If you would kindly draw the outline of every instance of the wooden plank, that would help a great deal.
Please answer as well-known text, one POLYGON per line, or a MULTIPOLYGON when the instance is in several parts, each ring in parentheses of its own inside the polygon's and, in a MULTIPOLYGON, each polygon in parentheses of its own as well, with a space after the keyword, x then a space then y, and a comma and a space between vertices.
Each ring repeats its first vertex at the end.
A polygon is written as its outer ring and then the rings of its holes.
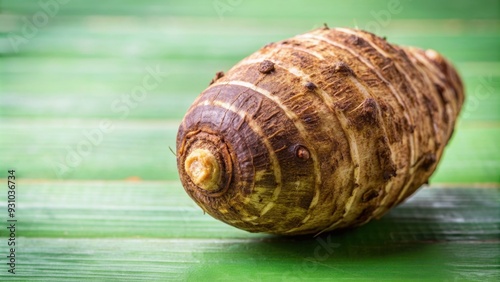
MULTIPOLYGON (((178 179, 175 156, 168 148, 175 149, 175 138, 180 121, 144 120, 108 120, 112 127, 110 131, 100 129, 101 119, 70 119, 66 120, 52 119, 12 119, 4 118, 0 124, 0 132, 8 132, 5 138, 0 139, 0 153, 3 157, 3 161, 0 165, 0 172, 14 167, 23 178, 48 179, 123 179, 134 177, 149 180, 173 180, 178 179)), ((477 122, 463 122, 456 130, 455 135, 449 145, 435 175, 431 179, 431 183, 449 182, 460 183, 489 182, 500 183, 500 150, 496 140, 500 140, 500 128, 497 123, 477 122)))
POLYGON ((19 265, 14 279, 1 271, 0 278, 15 281, 228 281, 378 281, 494 281, 499 278, 498 264, 499 256, 497 251, 500 246, 498 242, 473 243, 463 242, 433 243, 404 243, 384 245, 372 245, 364 243, 345 243, 333 238, 331 249, 324 249, 319 241, 312 239, 299 241, 275 240, 256 240, 142 239, 66 239, 21 238, 19 265), (330 255, 327 250, 333 250, 330 255))
MULTIPOLYGON (((276 18, 283 19, 304 18, 318 21, 327 18, 339 19, 368 18, 373 17, 372 13, 376 13, 380 10, 388 10, 388 1, 368 1, 364 0, 344 1, 337 0, 333 1, 315 0, 305 2, 297 1, 283 8, 282 2, 258 0, 260 1, 240 1, 230 2, 237 4, 228 7, 229 12, 223 14, 225 18, 276 18)), ((82 0, 72 0, 59 12, 64 15, 121 15, 154 16, 212 17, 219 18, 213 2, 186 1, 173 3, 157 0, 151 0, 138 2, 131 0, 114 0, 103 2, 96 7, 94 2, 82 0)), ((467 0, 443 1, 424 0, 420 1, 401 0, 397 2, 396 9, 400 11, 391 15, 395 18, 442 19, 454 18, 477 19, 497 19, 499 14, 499 2, 494 0, 483 0, 480 5, 467 0)), ((33 3, 36 1, 4 1, 1 6, 6 12, 29 13, 37 11, 38 6, 33 3)))
MULTIPOLYGON (((71 238, 234 238, 262 237, 257 234, 250 234, 219 222, 207 215, 189 198, 178 181, 137 181, 47 181, 23 180, 18 174, 18 199, 19 207, 18 216, 23 228, 22 234, 26 237, 71 238)), ((371 223, 363 227, 375 242, 386 243, 404 241, 440 241, 440 242, 469 240, 486 241, 497 239, 500 219, 497 215, 500 208, 500 190, 493 188, 455 188, 423 188, 412 198, 378 222, 371 223), (376 234, 387 232, 390 228, 391 237, 381 238, 376 234)), ((6 193, 1 193, 0 199, 5 205, 6 193)), ((362 240, 364 233, 352 240, 362 240)), ((3 212, 2 218, 7 215, 3 212)))
MULTIPOLYGON (((189 24, 177 19, 165 19, 156 21, 124 20, 120 18, 114 20, 107 18, 67 18, 64 22, 59 18, 60 22, 56 22, 47 28, 42 30, 24 44, 18 45, 24 56, 53 56, 61 58, 77 56, 89 58, 109 57, 134 59, 135 64, 145 59, 196 60, 203 61, 207 59, 232 60, 233 64, 268 43, 282 40, 300 33, 306 32, 310 29, 319 27, 316 20, 315 25, 303 24, 292 28, 271 23, 253 22, 249 25, 240 22, 224 21, 217 24, 194 20, 189 24), (102 29, 97 27, 109 24, 118 26, 114 29, 102 29), (210 25, 205 29, 195 29, 201 25, 210 25), (73 26, 67 27, 69 21, 73 26), (162 25, 161 29, 155 28, 162 25)), ((391 43, 436 49, 454 61, 500 61, 500 55, 489 51, 498 49, 500 37, 498 30, 500 21, 496 20, 483 21, 479 32, 475 29, 469 29, 468 24, 474 25, 474 22, 462 21, 457 22, 439 21, 434 24, 451 26, 456 29, 450 30, 443 29, 429 33, 422 29, 421 24, 425 25, 427 21, 414 21, 404 29, 391 28, 372 30, 382 36, 387 36, 391 43)), ((19 33, 22 26, 16 27, 17 17, 6 18, 15 28, 8 32, 19 33)), ((9 43, 0 47, 5 52, 14 53, 9 43)), ((342 24, 331 24, 331 26, 351 26, 355 23, 344 23, 342 24)), ((397 27, 398 22, 390 22, 397 27)))
MULTIPOLYGON (((32 281, 55 280, 74 281, 83 279, 98 280, 196 280, 201 279, 229 281, 234 279, 259 280, 303 280, 318 281, 331 279, 364 281, 383 280, 395 281, 421 279, 459 281, 463 280, 490 281, 499 276, 500 242, 500 188, 424 188, 402 205, 396 208, 383 218, 356 229, 324 234, 316 238, 304 237, 284 237, 247 233, 217 221, 206 215, 189 199, 178 182, 60 181, 37 181, 20 179, 18 183, 18 242, 18 278, 32 281)), ((0 193, 0 200, 5 203, 7 193, 0 193)), ((0 241, 5 240, 5 232, 1 232, 0 241)), ((0 277, 7 277, 5 271, 0 271, 0 277)))
MULTIPOLYGON (((58 67, 54 67, 49 64, 50 59, 31 59, 29 60, 7 60, 10 65, 16 65, 17 71, 12 68, 0 73, 4 80, 2 98, 0 102, 0 114, 5 117, 54 118, 103 118, 120 119, 126 113, 126 119, 181 119, 192 102, 207 86, 215 70, 224 69, 213 63, 197 63, 199 67, 193 62, 180 62, 174 65, 163 65, 159 67, 169 74, 156 88, 149 90, 143 100, 133 101, 134 107, 126 112, 121 109, 125 104, 122 100, 124 96, 132 95, 135 87, 141 86, 143 77, 147 75, 147 67, 155 67, 154 62, 149 65, 131 66, 112 60, 100 63, 101 68, 107 71, 103 74, 86 74, 97 62, 93 60, 70 59, 58 61, 58 67), (123 73, 118 69, 107 69, 112 65, 123 68, 123 73), (42 74, 44 68, 52 69, 50 73, 42 74), (39 67, 30 67, 29 62, 37 64, 39 67), (81 65, 71 69, 72 64, 81 65)), ((485 121, 500 120, 500 71, 500 64, 478 64, 478 66, 471 64, 464 64, 462 70, 466 84, 467 102, 464 106, 461 120, 485 121), (477 74, 466 70, 475 67, 477 74)))
MULTIPOLYGON (((284 5, 276 1, 192 1, 136 0, 104 1, 74 0, 58 7, 57 14, 16 50, 12 49, 10 34, 22 34, 24 21, 41 11, 40 1, 0 1, 0 172, 15 168, 18 176, 18 260, 16 276, 8 275, 4 259, 0 273, 1 281, 105 281, 332 281, 495 281, 500 279, 500 148, 497 141, 500 137, 500 3, 495 0, 418 1, 400 0, 402 11, 387 15, 389 1, 347 1, 333 0, 292 1, 284 5), (304 237, 289 238, 247 233, 222 223, 204 214, 187 195, 178 181, 175 159, 167 147, 175 147, 175 134, 182 115, 216 71, 228 69, 239 60, 267 43, 320 27, 324 22, 332 26, 356 26, 378 32, 392 42, 436 49, 452 60, 465 79, 467 99, 454 136, 431 182, 432 188, 425 188, 381 219, 356 229, 324 234, 316 238, 304 237), (158 66, 169 75, 126 114, 113 109, 112 104, 140 84, 149 67, 158 66), (103 118, 112 123, 113 131, 96 133, 103 118), (214 3, 238 3, 223 13, 214 9, 214 3), (72 154, 86 142, 92 143, 88 153, 72 154), (68 170, 59 175, 57 165, 66 165, 68 170)), ((6 227, 1 225, 0 232, 0 256, 8 252, 6 227)), ((0 210, 5 211, 7 193, 4 185, 0 187, 0 210)), ((5 223, 6 212, 0 212, 0 221, 5 223)))

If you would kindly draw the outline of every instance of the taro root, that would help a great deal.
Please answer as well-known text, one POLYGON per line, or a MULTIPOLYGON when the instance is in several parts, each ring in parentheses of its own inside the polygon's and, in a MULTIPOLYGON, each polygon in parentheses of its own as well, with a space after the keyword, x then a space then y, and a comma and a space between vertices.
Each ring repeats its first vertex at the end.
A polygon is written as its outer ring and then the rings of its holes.
POLYGON ((361 30, 344 28, 329 29, 325 27, 280 42, 269 44, 243 60, 226 73, 218 72, 208 88, 202 92, 187 112, 178 131, 177 142, 177 159, 180 178, 187 193, 206 213, 233 226, 252 232, 263 232, 282 235, 315 234, 340 228, 358 226, 381 216, 415 192, 433 173, 452 134, 456 119, 464 100, 463 85, 454 67, 436 51, 394 45, 375 35, 361 30))

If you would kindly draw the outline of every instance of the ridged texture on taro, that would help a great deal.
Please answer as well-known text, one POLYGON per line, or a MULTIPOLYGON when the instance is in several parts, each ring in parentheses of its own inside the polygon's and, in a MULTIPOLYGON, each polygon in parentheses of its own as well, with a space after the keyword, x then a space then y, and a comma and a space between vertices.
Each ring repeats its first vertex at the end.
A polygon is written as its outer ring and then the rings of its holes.
POLYGON ((269 44, 240 62, 225 74, 219 72, 210 85, 196 100, 187 113, 179 129, 177 140, 178 170, 186 191, 204 211, 216 218, 244 230, 287 235, 317 233, 334 229, 360 225, 379 217, 401 202, 427 181, 434 170, 453 131, 454 125, 464 99, 462 83, 453 66, 435 51, 391 45, 381 38, 361 30, 342 28, 331 29, 323 28, 276 43, 269 44))

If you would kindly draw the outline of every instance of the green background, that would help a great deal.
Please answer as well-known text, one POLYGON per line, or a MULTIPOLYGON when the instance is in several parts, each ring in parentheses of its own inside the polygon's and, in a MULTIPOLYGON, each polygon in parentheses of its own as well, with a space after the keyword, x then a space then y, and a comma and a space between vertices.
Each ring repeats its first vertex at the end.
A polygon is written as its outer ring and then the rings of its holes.
POLYGON ((309 280, 381 280, 492 281, 500 274, 500 1, 415 1, 407 0, 367 1, 256 1, 244 0, 190 1, 100 1, 68 0, 4 1, 0 3, 0 177, 5 184, 0 185, 0 258, 8 254, 6 226, 7 169, 16 169, 18 201, 17 275, 8 275, 4 258, 0 260, 0 279, 80 281, 84 279, 125 281, 156 280, 290 281, 309 280), (269 42, 278 41, 324 25, 362 28, 387 37, 391 43, 435 49, 451 60, 463 77, 466 89, 466 100, 453 137, 436 172, 427 187, 382 219, 357 229, 326 234, 316 238, 286 238, 243 232, 210 218, 188 198, 179 182, 173 152, 177 128, 184 113, 218 70, 226 71, 237 62, 269 42), (160 72, 157 86, 147 90, 141 99, 126 100, 151 72, 160 72), (110 128, 99 128, 106 121, 110 128))

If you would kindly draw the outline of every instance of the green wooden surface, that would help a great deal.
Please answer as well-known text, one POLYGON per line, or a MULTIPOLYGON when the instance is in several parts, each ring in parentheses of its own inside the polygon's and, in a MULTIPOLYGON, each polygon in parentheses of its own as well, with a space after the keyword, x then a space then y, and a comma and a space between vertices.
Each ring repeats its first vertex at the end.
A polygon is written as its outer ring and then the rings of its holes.
POLYGON ((419 1, 401 0, 398 13, 391 13, 388 7, 393 1, 214 1, 102 1, 66 0, 47 11, 56 11, 30 34, 26 34, 26 21, 33 22, 34 16, 46 13, 41 3, 60 3, 53 1, 4 1, 0 2, 0 182, 0 280, 93 281, 189 280, 194 281, 318 281, 339 280, 362 281, 494 281, 500 278, 500 1, 419 1), (267 43, 283 39, 324 24, 332 26, 359 26, 386 36, 390 42, 436 49, 455 63, 465 82, 467 99, 453 137, 431 182, 431 188, 422 188, 416 195, 381 219, 358 229, 326 234, 316 238, 285 238, 244 232, 221 223, 206 215, 188 198, 178 180, 174 156, 167 147, 175 148, 176 128, 189 105, 206 86, 216 71, 227 70, 238 61, 267 43), (7 274, 6 201, 7 169, 16 169, 18 180, 18 270, 15 276, 7 274), (131 93, 154 68, 165 73, 143 99, 123 108, 122 97, 131 93), (98 132, 103 120, 112 125, 110 130, 98 132), (228 5, 222 15, 213 5, 228 5), (83 153, 80 144, 91 144, 83 153))
MULTIPOLYGON (((316 281, 341 280, 370 281, 374 280, 395 281, 409 280, 418 281, 493 281, 498 275, 499 260, 500 188, 424 188, 414 197, 382 218, 357 229, 322 235, 316 238, 304 237, 288 238, 244 232, 221 223, 201 212, 185 193, 179 193, 181 187, 178 182, 81 181, 21 180, 19 184, 19 210, 18 215, 20 236, 18 279, 76 281, 87 279, 95 281, 110 279, 138 281, 170 280, 213 281, 288 281, 307 280, 316 281)), ((5 272, 0 272, 0 277, 8 277, 5 272)))

